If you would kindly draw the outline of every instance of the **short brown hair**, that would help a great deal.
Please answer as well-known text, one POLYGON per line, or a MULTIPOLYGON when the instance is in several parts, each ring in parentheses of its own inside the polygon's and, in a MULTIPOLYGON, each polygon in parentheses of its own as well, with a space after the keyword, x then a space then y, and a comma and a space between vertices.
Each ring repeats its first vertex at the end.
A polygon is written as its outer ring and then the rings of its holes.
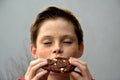
POLYGON ((40 28, 43 22, 46 20, 59 18, 63 18, 71 22, 74 26, 75 33, 77 37, 78 41, 78 45, 79 44, 83 41, 83 32, 81 28, 81 26, 78 20, 77 19, 70 11, 63 9, 55 7, 51 6, 53 7, 49 7, 45 10, 38 14, 35 21, 32 25, 30 30, 31 34, 31 43, 35 45, 36 47, 36 41, 38 34, 40 28))

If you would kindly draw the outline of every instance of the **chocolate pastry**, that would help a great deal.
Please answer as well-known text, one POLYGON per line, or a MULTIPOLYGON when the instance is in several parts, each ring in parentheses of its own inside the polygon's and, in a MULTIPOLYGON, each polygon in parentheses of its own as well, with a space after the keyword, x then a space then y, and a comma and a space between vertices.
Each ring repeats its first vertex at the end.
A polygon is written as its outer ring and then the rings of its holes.
POLYGON ((48 63, 48 64, 42 67, 42 68, 46 70, 55 72, 60 73, 66 73, 70 72, 74 70, 75 66, 71 65, 68 60, 70 60, 68 58, 58 57, 51 59, 47 59, 48 63))

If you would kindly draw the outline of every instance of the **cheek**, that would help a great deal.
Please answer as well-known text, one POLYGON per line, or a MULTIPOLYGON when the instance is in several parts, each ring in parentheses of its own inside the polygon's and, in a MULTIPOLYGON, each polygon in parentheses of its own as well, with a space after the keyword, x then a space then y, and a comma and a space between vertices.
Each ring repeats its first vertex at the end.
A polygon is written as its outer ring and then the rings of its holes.
POLYGON ((78 47, 69 47, 71 48, 67 48, 65 51, 65 56, 70 57, 76 57, 78 54, 78 47))
POLYGON ((49 49, 42 48, 38 48, 40 49, 37 49, 37 53, 36 53, 38 57, 39 58, 43 58, 47 59, 49 57, 50 51, 49 49))

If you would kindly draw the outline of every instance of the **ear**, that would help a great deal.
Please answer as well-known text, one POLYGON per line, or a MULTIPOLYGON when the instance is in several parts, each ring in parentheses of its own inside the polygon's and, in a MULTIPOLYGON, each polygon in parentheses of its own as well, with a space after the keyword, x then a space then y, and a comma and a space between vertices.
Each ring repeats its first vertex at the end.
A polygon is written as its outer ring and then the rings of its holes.
POLYGON ((79 58, 83 55, 84 47, 84 43, 82 41, 78 46, 78 58, 79 58))
POLYGON ((30 51, 33 57, 33 58, 37 58, 36 49, 35 45, 34 44, 30 44, 30 51))

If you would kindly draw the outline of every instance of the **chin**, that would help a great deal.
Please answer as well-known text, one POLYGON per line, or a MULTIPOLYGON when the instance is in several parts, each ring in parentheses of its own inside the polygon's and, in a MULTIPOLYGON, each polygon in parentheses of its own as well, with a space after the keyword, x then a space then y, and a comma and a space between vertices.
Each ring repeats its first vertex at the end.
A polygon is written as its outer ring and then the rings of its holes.
POLYGON ((48 74, 53 75, 59 75, 59 73, 57 73, 50 71, 50 73, 48 74))
POLYGON ((60 73, 52 72, 52 71, 48 74, 52 75, 56 75, 54 76, 59 75, 57 76, 68 74, 66 73, 60 73))

